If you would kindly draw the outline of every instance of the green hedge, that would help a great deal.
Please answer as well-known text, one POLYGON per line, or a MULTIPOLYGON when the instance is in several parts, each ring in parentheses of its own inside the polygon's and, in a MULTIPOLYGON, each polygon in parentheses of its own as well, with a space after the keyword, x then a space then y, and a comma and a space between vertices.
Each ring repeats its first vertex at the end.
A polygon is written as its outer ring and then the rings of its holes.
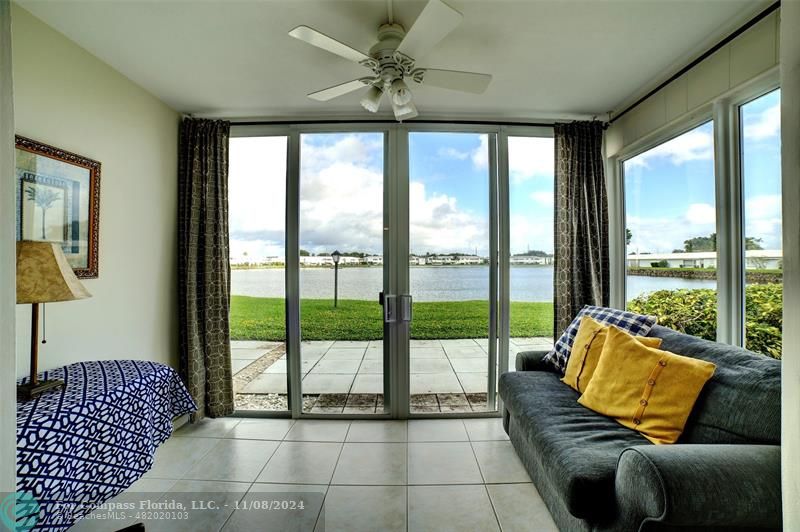
MULTIPOLYGON (((656 291, 636 298, 628 303, 629 311, 657 316, 660 324, 691 335, 712 340, 716 338, 717 311, 716 304, 716 291, 709 289, 680 289, 656 291)), ((779 282, 770 284, 750 285, 746 286, 746 345, 749 350, 779 359, 781 355, 782 307, 782 286, 779 282)))

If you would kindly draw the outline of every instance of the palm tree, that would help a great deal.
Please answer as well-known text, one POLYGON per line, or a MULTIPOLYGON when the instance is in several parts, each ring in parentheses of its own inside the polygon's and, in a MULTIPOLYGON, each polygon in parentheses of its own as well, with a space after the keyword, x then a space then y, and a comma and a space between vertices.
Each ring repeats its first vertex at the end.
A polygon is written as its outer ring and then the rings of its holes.
POLYGON ((60 198, 59 192, 48 188, 35 188, 31 186, 26 189, 28 200, 34 202, 35 206, 41 207, 42 215, 42 233, 41 238, 46 241, 46 211, 53 206, 53 203, 60 198))

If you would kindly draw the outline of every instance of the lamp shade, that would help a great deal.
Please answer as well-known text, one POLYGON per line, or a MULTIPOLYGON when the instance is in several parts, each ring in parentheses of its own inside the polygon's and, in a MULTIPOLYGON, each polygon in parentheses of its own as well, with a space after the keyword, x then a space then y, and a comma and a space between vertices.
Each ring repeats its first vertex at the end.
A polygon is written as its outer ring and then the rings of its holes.
POLYGON ((60 244, 56 243, 37 241, 17 241, 16 285, 16 299, 18 304, 43 303, 75 300, 92 297, 75 275, 62 250, 60 244))

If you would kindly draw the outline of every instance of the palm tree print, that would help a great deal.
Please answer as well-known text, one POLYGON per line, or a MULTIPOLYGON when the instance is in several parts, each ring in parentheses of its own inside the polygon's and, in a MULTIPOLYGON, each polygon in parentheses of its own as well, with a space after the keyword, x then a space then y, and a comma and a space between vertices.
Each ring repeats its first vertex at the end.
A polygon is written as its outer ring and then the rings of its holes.
POLYGON ((48 188, 36 188, 32 186, 25 190, 28 200, 32 202, 41 209, 42 223, 42 232, 41 237, 43 240, 47 240, 46 231, 46 211, 53 206, 53 203, 60 198, 59 192, 48 188))

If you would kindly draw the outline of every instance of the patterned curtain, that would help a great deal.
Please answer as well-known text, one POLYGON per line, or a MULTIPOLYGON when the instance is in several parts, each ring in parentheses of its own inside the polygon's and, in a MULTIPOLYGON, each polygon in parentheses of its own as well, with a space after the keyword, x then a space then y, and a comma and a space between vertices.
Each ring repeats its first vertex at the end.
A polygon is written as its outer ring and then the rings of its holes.
POLYGON ((228 220, 228 166, 229 122, 187 118, 183 120, 180 128, 178 195, 178 258, 179 310, 181 373, 198 408, 192 420, 229 415, 234 410, 229 327, 230 281, 228 220))
POLYGON ((589 121, 555 125, 555 159, 556 163, 555 182, 555 269, 554 278, 555 336, 560 335, 569 325, 580 309, 585 305, 608 306, 609 285, 608 216, 607 197, 602 150, 603 128, 601 122, 589 121))

